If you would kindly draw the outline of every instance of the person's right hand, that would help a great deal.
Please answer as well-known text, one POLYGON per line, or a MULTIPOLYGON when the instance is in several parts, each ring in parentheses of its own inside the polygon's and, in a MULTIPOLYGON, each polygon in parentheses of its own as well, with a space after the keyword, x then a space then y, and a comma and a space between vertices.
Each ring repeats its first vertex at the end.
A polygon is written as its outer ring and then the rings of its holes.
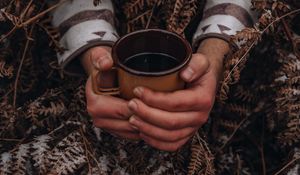
MULTIPOLYGON (((91 76, 87 79, 86 88, 87 110, 92 119, 95 126, 99 128, 103 129, 109 132, 114 135, 124 138, 131 139, 140 139, 138 132, 132 126, 129 122, 129 118, 132 116, 132 112, 128 109, 128 102, 120 98, 110 96, 98 95, 93 92, 92 85, 91 76)), ((92 70, 95 69, 103 71, 111 69, 113 62, 111 55, 111 47, 98 46, 90 49, 83 54, 81 59, 82 63, 85 68, 86 72, 91 75, 92 70)))

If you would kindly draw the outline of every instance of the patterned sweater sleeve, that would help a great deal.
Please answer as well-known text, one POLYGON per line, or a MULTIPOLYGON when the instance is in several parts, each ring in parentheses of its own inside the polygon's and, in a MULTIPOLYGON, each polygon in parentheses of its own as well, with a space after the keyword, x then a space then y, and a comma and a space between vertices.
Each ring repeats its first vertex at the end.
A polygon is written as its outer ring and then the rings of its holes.
POLYGON ((249 27, 253 26, 256 15, 251 9, 251 1, 247 0, 208 0, 204 9, 204 12, 202 20, 199 25, 193 38, 193 47, 197 47, 201 41, 207 38, 213 37, 222 39, 229 42, 230 37, 228 36, 236 34, 236 32, 241 30, 245 28, 245 27, 249 27))
POLYGON ((87 49, 94 46, 99 45, 110 45, 118 39, 118 36, 115 27, 114 11, 113 6, 111 0, 102 0, 100 4, 95 7, 92 0, 68 0, 59 7, 54 11, 53 16, 52 22, 54 26, 58 28, 61 35, 60 44, 67 50, 62 53, 58 53, 58 62, 62 69, 75 58, 87 49))

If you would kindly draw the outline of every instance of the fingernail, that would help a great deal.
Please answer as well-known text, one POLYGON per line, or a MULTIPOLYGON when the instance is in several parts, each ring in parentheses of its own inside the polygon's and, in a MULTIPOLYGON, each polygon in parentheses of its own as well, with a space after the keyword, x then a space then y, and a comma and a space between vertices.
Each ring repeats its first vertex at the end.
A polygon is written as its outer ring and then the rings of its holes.
POLYGON ((103 55, 105 56, 95 57, 91 57, 92 64, 98 69, 100 69, 103 65, 107 64, 107 60, 109 59, 109 55, 103 55))
POLYGON ((129 123, 132 124, 136 124, 137 121, 135 117, 133 116, 131 116, 129 120, 129 123))
POLYGON ((110 63, 110 60, 107 58, 103 58, 100 60, 100 64, 101 68, 105 67, 106 66, 110 63))
POLYGON ((137 97, 141 97, 143 93, 144 89, 142 87, 138 87, 134 89, 133 92, 137 97))
POLYGON ((137 109, 137 103, 133 100, 131 100, 128 105, 128 106, 131 110, 136 111, 137 109))
POLYGON ((190 67, 186 67, 188 68, 184 70, 182 74, 183 78, 188 81, 189 81, 193 78, 194 72, 194 70, 190 67))
POLYGON ((130 116, 129 123, 130 123, 132 128, 135 130, 139 131, 139 128, 137 127, 138 123, 138 121, 133 115, 131 118, 130 116))
POLYGON ((139 131, 139 128, 133 125, 130 126, 134 129, 134 130, 139 131))

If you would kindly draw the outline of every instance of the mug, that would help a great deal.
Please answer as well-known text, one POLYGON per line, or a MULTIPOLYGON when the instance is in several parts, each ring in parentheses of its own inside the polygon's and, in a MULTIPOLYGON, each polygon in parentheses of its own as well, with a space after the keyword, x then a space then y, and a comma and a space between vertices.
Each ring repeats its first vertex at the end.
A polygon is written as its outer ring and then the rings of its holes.
POLYGON ((96 94, 107 95, 118 95, 123 98, 129 100, 135 97, 133 93, 133 88, 140 86, 146 87, 155 91, 170 92, 177 90, 184 89, 186 83, 180 78, 179 73, 190 61, 192 54, 192 49, 189 43, 183 38, 177 34, 165 30, 157 29, 146 29, 130 33, 120 38, 112 47, 112 56, 114 63, 113 69, 108 72, 95 71, 92 75, 92 79, 93 89, 96 94), (115 82, 107 82, 113 80, 115 82))

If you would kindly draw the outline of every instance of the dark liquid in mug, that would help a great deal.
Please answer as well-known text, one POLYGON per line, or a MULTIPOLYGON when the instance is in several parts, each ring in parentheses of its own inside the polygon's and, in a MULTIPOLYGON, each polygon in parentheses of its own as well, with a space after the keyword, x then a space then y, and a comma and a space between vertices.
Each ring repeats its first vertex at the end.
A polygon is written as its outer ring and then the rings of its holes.
POLYGON ((160 72, 172 69, 179 65, 180 63, 177 59, 169 55, 160 53, 140 53, 142 54, 137 54, 132 56, 128 58, 124 61, 124 65, 134 70, 144 72, 160 72))

